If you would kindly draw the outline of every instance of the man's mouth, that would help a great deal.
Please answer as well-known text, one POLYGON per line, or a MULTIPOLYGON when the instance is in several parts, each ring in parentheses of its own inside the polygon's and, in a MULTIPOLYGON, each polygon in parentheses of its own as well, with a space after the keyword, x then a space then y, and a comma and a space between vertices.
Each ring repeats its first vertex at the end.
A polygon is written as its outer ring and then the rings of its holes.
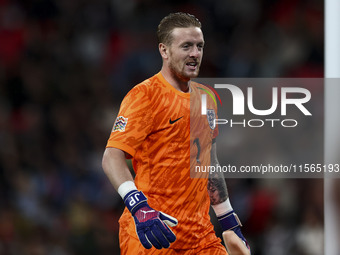
POLYGON ((190 61, 192 62, 187 62, 186 65, 187 67, 188 65, 189 69, 194 70, 196 70, 197 65, 198 67, 198 62, 194 61, 190 61))

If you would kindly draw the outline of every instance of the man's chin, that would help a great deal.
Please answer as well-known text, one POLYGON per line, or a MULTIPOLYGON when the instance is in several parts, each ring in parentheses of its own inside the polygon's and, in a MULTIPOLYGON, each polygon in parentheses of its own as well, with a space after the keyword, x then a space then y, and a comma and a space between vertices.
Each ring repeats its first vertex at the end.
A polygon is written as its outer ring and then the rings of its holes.
POLYGON ((189 80, 197 77, 199 73, 200 72, 197 71, 193 72, 187 72, 177 73, 177 75, 176 75, 180 80, 185 81, 189 81, 189 80))
POLYGON ((199 72, 200 71, 196 71, 194 72, 190 72, 186 74, 189 79, 196 78, 198 76, 199 72))

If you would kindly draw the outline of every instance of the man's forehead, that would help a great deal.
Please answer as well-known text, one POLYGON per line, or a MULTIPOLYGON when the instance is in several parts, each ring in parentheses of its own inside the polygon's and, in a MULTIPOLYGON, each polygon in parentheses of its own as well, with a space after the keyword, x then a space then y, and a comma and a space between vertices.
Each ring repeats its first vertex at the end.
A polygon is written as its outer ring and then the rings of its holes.
POLYGON ((198 27, 189 27, 185 28, 175 28, 173 29, 171 34, 174 41, 177 40, 184 41, 189 39, 191 40, 200 41, 204 41, 203 36, 202 30, 198 27))

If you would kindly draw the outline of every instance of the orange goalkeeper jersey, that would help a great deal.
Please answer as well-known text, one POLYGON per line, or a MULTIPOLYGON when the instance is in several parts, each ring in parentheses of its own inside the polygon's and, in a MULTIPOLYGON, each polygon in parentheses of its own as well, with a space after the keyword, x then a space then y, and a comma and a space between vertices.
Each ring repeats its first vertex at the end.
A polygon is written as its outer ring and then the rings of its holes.
MULTIPOLYGON (((211 96, 207 95, 207 115, 201 115, 201 94, 207 94, 208 89, 204 86, 194 82, 190 83, 191 93, 184 93, 175 89, 164 78, 160 72, 154 76, 135 86, 126 96, 123 101, 106 147, 114 147, 125 151, 132 157, 133 167, 136 174, 135 181, 137 188, 145 194, 151 207, 177 218, 178 225, 172 228, 177 238, 170 248, 183 249, 194 248, 217 238, 214 233, 213 226, 210 221, 209 212, 210 202, 207 190, 207 178, 190 178, 190 168, 193 172, 197 165, 209 165, 212 139, 218 134, 213 122, 217 110, 216 105, 211 96)), ((127 232, 137 238, 134 222, 129 211, 126 208, 120 220, 120 225, 128 228, 127 232)))

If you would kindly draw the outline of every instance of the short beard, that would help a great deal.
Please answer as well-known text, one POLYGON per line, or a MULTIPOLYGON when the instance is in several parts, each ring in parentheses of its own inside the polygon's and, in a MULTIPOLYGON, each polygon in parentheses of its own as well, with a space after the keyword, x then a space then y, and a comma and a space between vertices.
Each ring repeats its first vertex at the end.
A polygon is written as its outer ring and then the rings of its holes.
POLYGON ((196 78, 198 76, 199 72, 199 66, 196 68, 198 68, 194 75, 193 76, 185 75, 183 71, 183 73, 177 70, 173 64, 171 63, 169 63, 169 67, 170 71, 173 75, 173 77, 176 77, 182 81, 187 81, 193 78, 196 78))

